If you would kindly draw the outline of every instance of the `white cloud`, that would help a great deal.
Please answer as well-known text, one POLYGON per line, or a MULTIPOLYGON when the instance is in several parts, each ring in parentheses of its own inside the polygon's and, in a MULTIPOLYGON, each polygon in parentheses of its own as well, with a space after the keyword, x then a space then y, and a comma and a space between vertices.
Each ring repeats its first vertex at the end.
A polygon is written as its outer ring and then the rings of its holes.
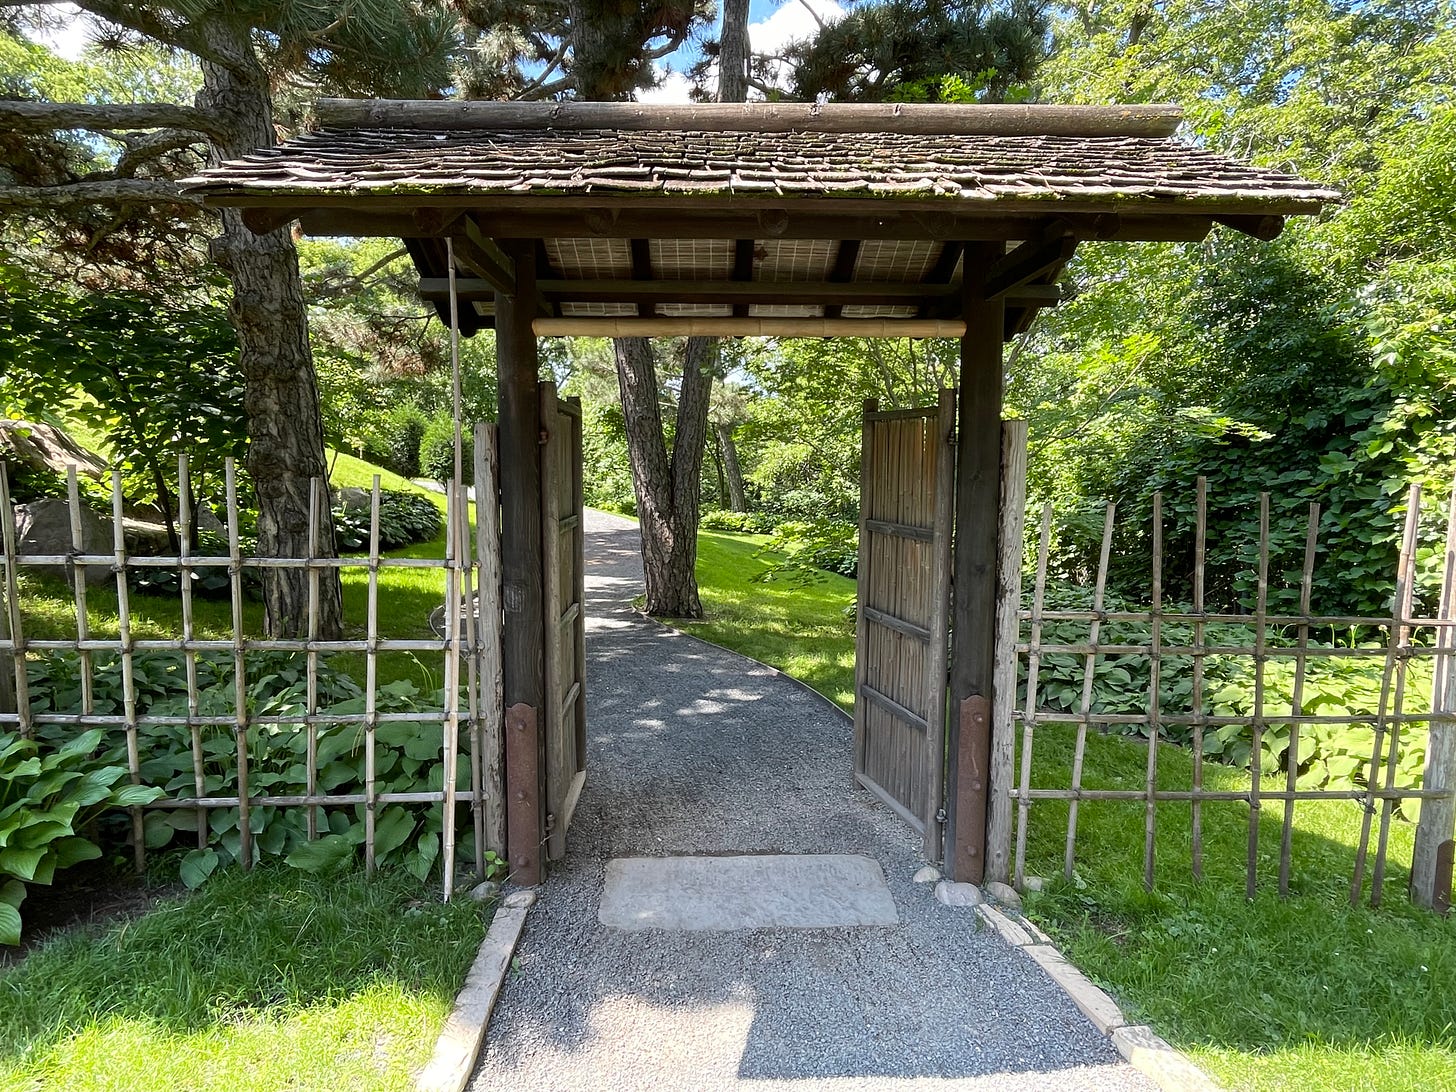
POLYGON ((691 83, 682 73, 674 71, 665 71, 659 66, 654 66, 657 75, 661 81, 657 87, 647 90, 639 91, 636 96, 638 101, 646 103, 673 104, 685 104, 690 102, 691 83))
POLYGON ((91 41, 95 26, 94 20, 72 4, 61 4, 48 14, 60 20, 57 25, 31 30, 27 36, 67 60, 78 60, 91 41))
POLYGON ((748 25, 751 49, 757 53, 775 53, 791 42, 814 37, 820 28, 814 16, 825 23, 840 19, 846 10, 834 0, 785 0, 767 19, 748 25))

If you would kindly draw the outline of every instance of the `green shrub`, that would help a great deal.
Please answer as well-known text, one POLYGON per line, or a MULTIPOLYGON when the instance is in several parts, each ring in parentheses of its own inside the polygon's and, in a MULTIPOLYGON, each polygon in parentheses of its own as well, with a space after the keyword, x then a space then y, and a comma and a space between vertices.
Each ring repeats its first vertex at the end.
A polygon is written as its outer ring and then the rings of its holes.
MULTIPOLYGON (((428 498, 417 493, 382 489, 380 501, 380 544, 382 549, 396 549, 432 539, 439 534, 442 523, 439 507, 428 498)), ((370 511, 340 505, 333 510, 338 548, 344 551, 360 551, 368 548, 371 526, 370 511)))
POLYGON ((370 461, 406 478, 415 478, 421 475, 420 455, 422 442, 428 423, 426 415, 414 404, 406 403, 395 408, 386 415, 366 445, 365 451, 370 461))
MULTIPOLYGON (((261 653, 248 655, 248 707, 251 716, 300 718, 279 724, 251 724, 247 731, 249 790, 253 796, 300 795, 308 790, 304 756, 308 745, 305 659, 299 654, 261 653)), ((423 693, 407 679, 379 687, 378 712, 418 714, 420 719, 380 724, 375 733, 376 789, 382 793, 439 789, 442 775, 441 696, 423 693)), ((307 871, 326 871, 359 858, 365 835, 365 808, 361 805, 320 809, 318 840, 307 839, 306 809, 257 806, 249 810, 253 860, 275 856, 307 871)), ((318 712, 348 719, 316 727, 318 790, 332 795, 364 793, 365 695, 352 678, 324 663, 318 667, 318 712)), ((441 848, 441 809, 436 805, 389 804, 377 811, 375 853, 380 867, 401 867, 424 881, 434 868, 441 848)), ((152 800, 163 795, 190 797, 197 792, 190 736, 185 726, 150 725, 139 728, 142 779, 152 800)), ((133 655, 138 715, 185 717, 188 713, 185 658, 176 652, 140 652, 133 655)), ((80 713, 79 659, 72 653, 41 656, 32 667, 32 700, 38 712, 80 713)), ((242 851, 237 808, 208 809, 209 848, 188 851, 181 868, 182 882, 194 888, 220 866, 237 861, 242 851)), ((204 794, 211 796, 235 795, 237 788, 236 742, 232 729, 203 728, 204 794)), ((226 715, 234 709, 231 657, 201 654, 197 658, 199 708, 203 715, 226 715)), ((158 850, 177 842, 196 844, 197 809, 148 809, 145 831, 147 849, 158 850)), ((96 655, 93 688, 96 714, 114 714, 122 710, 122 672, 119 657, 96 655)), ((125 757, 125 736, 119 731, 107 731, 104 752, 113 762, 125 757)), ((468 749, 461 747, 455 773, 458 788, 469 787, 468 749)), ((60 746, 64 730, 50 729, 49 745, 60 746)), ((462 829, 462 842, 469 847, 470 833, 462 829)))
MULTIPOLYGON (((454 420, 446 415, 430 420, 420 443, 419 454, 420 471, 423 475, 438 481, 449 482, 454 476, 454 420)), ((466 485, 473 485, 473 437, 468 429, 462 433, 462 476, 466 485)))
POLYGON ((123 784, 128 767, 114 755, 97 756, 104 739, 102 729, 91 729, 53 749, 10 732, 0 733, 0 944, 19 944, 21 933, 20 907, 27 893, 26 884, 50 884, 59 869, 102 856, 101 848, 87 836, 92 823, 108 808, 146 804, 162 795, 160 789, 123 784))
POLYGON ((717 509, 704 512, 700 518, 700 528, 704 530, 724 531, 740 533, 770 533, 775 529, 772 520, 764 514, 752 512, 737 512, 717 509))
POLYGON ((786 579, 796 584, 812 583, 825 579, 824 573, 833 573, 852 578, 857 575, 858 529, 854 524, 841 520, 791 521, 779 523, 770 539, 755 556, 769 563, 769 568, 755 577, 756 582, 786 579))

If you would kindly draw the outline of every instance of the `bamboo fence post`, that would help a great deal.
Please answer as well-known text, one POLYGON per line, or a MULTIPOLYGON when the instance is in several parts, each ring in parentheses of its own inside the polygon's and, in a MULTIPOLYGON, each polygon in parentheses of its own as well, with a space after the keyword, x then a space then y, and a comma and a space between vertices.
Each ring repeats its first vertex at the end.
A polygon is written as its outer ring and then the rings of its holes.
MULTIPOLYGON (((1452 488, 1444 545, 1443 581, 1435 635, 1439 655, 1435 658, 1432 697, 1432 710, 1423 783, 1425 790, 1456 791, 1456 724, 1452 724, 1456 708, 1456 668, 1450 656, 1456 649, 1456 628, 1447 623, 1456 617, 1456 488, 1452 488)), ((1439 888, 1445 887, 1444 896, 1449 906, 1450 865, 1448 856, 1445 876, 1441 876, 1441 846, 1450 844, 1456 831, 1456 800, 1450 796, 1423 802, 1417 826, 1411 871, 1410 897, 1417 906, 1436 908, 1439 888)))
MULTIPOLYGON (((118 603, 118 638, 123 674, 123 698, 128 769, 132 785, 141 785, 134 656, 130 627, 127 557, 124 535, 122 479, 120 470, 113 470, 111 478, 112 490, 113 532, 116 584, 118 603)), ((134 845, 134 863, 138 873, 144 872, 146 864, 143 811, 139 806, 129 809, 134 845)))
MULTIPOLYGON (((1307 618, 1311 609, 1312 581, 1317 546, 1320 505, 1312 502, 1309 506, 1308 521, 1300 589, 1300 615, 1307 618)), ((1303 692, 1308 660, 1309 624, 1305 620, 1298 626, 1297 651, 1291 701, 1292 718, 1301 718, 1303 714, 1303 692)), ((1281 839, 1278 887, 1281 898, 1288 895, 1292 855, 1292 832, 1295 810, 1295 798, 1291 795, 1286 798, 1281 839)), ((1295 719, 1291 721, 1287 760, 1286 786, 1289 793, 1296 792, 1299 763, 1299 743, 1300 721, 1295 719)))
POLYGON ((1150 673, 1148 719, 1149 736, 1146 769, 1145 839, 1144 853, 1144 885, 1149 891, 1153 888, 1155 857, 1157 754, 1161 708, 1162 624, 1163 572, 1163 513, 1161 492, 1154 492, 1152 499, 1152 570, 1151 574, 1152 616, 1150 627, 1150 673))
POLYGON ((372 874, 375 869, 375 837, 377 825, 376 738, 378 723, 378 575, 379 571, 381 482, 380 475, 374 474, 371 486, 369 552, 367 587, 367 633, 365 707, 365 857, 366 874, 372 874))
MULTIPOLYGON (((70 562, 78 642, 86 642, 90 638, 85 566, 75 560, 75 556, 84 553, 84 538, 82 528, 78 475, 74 463, 67 466, 67 499, 73 557, 70 562)), ((92 652, 83 646, 79 651, 82 713, 88 716, 94 714, 94 681, 92 652)))
POLYGON ((1206 651, 1205 600, 1207 530, 1207 478, 1199 475, 1196 482, 1196 517, 1192 612, 1194 616, 1193 639, 1191 708, 1193 720, 1193 761, 1191 815, 1191 866, 1195 880, 1201 881, 1203 876, 1202 802, 1199 795, 1203 790, 1204 730, 1204 676, 1206 651))
MULTIPOLYGON (((33 740, 35 731, 29 697, 26 651, 19 602, 18 536, 5 463, 0 461, 0 539, 3 543, 6 600, 5 605, 6 627, 0 638, 7 638, 11 643, 9 670, 5 674, 8 681, 13 680, 13 689, 7 687, 8 693, 0 696, 9 700, 0 702, 0 713, 12 704, 17 715, 19 736, 33 740)), ((8 666, 0 661, 0 667, 8 666)))
POLYGON ((503 705, 501 658, 501 571, 496 434, 495 426, 482 422, 475 425, 476 541, 480 603, 477 613, 479 670, 477 675, 481 686, 480 715, 475 745, 481 770, 481 789, 486 795, 484 810, 484 845, 504 859, 506 851, 502 743, 503 705))
POLYGON ((1031 645, 1028 657, 1028 673, 1023 723, 1020 787, 1018 795, 1018 817, 1014 882, 1018 890, 1024 885, 1025 859, 1028 832, 1033 741, 1037 709, 1037 691, 1046 579, 1053 507, 1049 501, 1043 508, 1040 531, 1031 621, 1031 645))
MULTIPOLYGON (((311 477, 310 481, 309 518, 307 536, 307 558, 310 563, 307 572, 308 644, 306 654, 306 708, 307 712, 305 774, 307 795, 314 796, 317 792, 317 758, 318 736, 317 725, 313 718, 318 714, 318 655, 315 645, 319 638, 320 618, 320 571, 316 564, 320 539, 320 506, 323 489, 319 477, 311 477)), ((318 837, 319 807, 311 804, 306 812, 306 835, 310 842, 318 837)))
MULTIPOLYGON (((187 725, 192 753, 195 794, 200 798, 206 795, 206 781, 198 692, 197 655, 191 646, 195 636, 192 589, 191 536, 192 525, 191 510, 192 501, 188 456, 183 452, 178 461, 179 478, 178 499, 179 523, 179 594, 181 610, 184 665, 187 687, 187 725)), ((198 807, 196 811, 198 849, 206 849, 208 829, 206 808, 198 807)))
POLYGON ((1246 898, 1252 900, 1256 895, 1259 831, 1262 807, 1261 798, 1262 748, 1265 719, 1264 706, 1267 654, 1267 614, 1270 512, 1270 494, 1261 491, 1260 498, 1257 591, 1255 618, 1255 669, 1250 762, 1251 776, 1246 883, 1246 898))
MULTIPOLYGON (((483 880, 485 872, 483 836, 484 820, 481 804, 480 768, 475 744, 479 713, 479 693, 478 658, 475 645, 480 631, 474 619, 479 606, 473 595, 472 533, 468 487, 461 484, 462 499, 457 512, 460 548, 462 587, 462 648, 467 667, 466 702, 467 707, 466 736, 471 741, 467 760, 470 783, 474 875, 483 880)), ((475 489, 477 506, 480 494, 478 485, 475 489)))
MULTIPOLYGON (((1405 551, 1401 593, 1397 600, 1398 643, 1386 766, 1385 787, 1388 793, 1394 790, 1400 749, 1404 697, 1410 653, 1411 626, 1408 620, 1413 612, 1413 601, 1416 578, 1416 553, 1419 537, 1421 488, 1417 483, 1410 488, 1408 518, 1411 525, 1409 549, 1405 551)), ((1386 857, 1391 819, 1395 802, 1392 796, 1387 795, 1382 802, 1381 818, 1372 878, 1371 905, 1378 908, 1382 899, 1386 857)))
POLYGON ((1375 810, 1375 793, 1382 755, 1385 731, 1390 711, 1389 700, 1398 662, 1401 655, 1400 619, 1407 592, 1407 577, 1415 551, 1419 514, 1419 487, 1413 485, 1409 493, 1392 603, 1392 617, 1387 624, 1387 648, 1370 762, 1367 771, 1367 789, 1364 795, 1364 811, 1352 880, 1350 897, 1352 905, 1358 905, 1363 886, 1371 826, 1375 810))
POLYGON ((1069 800, 1068 825, 1064 861, 1064 877, 1070 880, 1073 874, 1081 782, 1091 710, 1096 663, 1098 657, 1097 648, 1099 643, 1116 508, 1115 504, 1108 503, 1105 509, 1103 533, 1094 593, 1092 616, 1089 628, 1089 650, 1085 655, 1080 709, 1082 717, 1077 726, 1071 782, 1071 795, 1069 800))
POLYGON ((464 500, 463 488, 457 479, 450 484, 447 500, 447 564, 446 573, 447 631, 444 666, 444 705, 442 752, 442 871, 442 897, 447 902, 453 897, 455 861, 455 813, 456 753, 459 725, 459 650, 462 620, 459 608, 461 547, 458 537, 459 526, 458 507, 464 500))
MULTIPOLYGON (((1015 776, 1015 704, 1020 600, 1022 576, 1024 520, 1026 493, 1027 424, 1024 420, 1007 420, 1002 424, 1001 518, 996 619, 995 680, 993 686, 994 703, 989 784, 990 800, 987 829, 987 880, 1005 882, 1009 879, 1012 817, 1011 791, 1015 776)), ((953 468, 946 472, 947 480, 953 472, 953 468)))
POLYGON ((253 842, 251 828, 251 804, 249 798, 248 739, 249 712, 245 669, 242 566, 235 462, 229 457, 225 462, 225 476, 232 624, 232 649, 234 684, 234 728, 237 758, 239 853, 244 872, 252 868, 253 842))

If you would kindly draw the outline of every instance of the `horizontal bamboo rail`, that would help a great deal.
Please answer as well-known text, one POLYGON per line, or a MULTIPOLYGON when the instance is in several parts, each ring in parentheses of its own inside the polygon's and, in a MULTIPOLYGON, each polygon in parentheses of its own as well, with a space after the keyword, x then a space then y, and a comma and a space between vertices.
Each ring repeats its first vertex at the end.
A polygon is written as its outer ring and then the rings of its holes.
POLYGON ((963 320, 872 318, 843 318, 839 319, 744 317, 721 316, 643 317, 617 317, 571 317, 534 319, 533 328, 537 336, 648 337, 685 336, 714 336, 906 338, 959 338, 966 332, 963 320))

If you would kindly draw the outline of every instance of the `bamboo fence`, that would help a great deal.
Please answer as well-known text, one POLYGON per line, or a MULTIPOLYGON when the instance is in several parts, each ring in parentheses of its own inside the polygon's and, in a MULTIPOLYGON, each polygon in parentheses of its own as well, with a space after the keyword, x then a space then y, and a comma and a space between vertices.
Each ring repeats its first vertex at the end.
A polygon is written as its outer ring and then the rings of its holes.
MULTIPOLYGON (((253 857, 252 808, 304 809, 307 839, 319 837, 321 808, 363 805, 366 869, 376 865, 376 822, 380 808, 390 804, 441 805, 442 895, 451 897, 455 880, 456 804, 468 804, 473 812, 475 871, 484 873, 486 849, 504 853, 500 789, 500 650, 498 513, 493 505, 482 504, 474 546, 467 493, 458 480, 447 485, 446 547, 441 558, 387 557, 380 548, 381 478, 373 477, 368 550, 363 556, 318 557, 325 486, 312 480, 306 558, 244 555, 234 461, 225 464, 227 554, 197 555, 190 549, 192 487, 186 456, 179 461, 180 549, 172 556, 132 556, 126 548, 120 472, 111 476, 113 539, 110 553, 84 553, 78 481, 73 467, 67 477, 72 549, 60 555, 20 554, 5 464, 0 462, 0 574, 4 587, 0 651, 12 712, 0 703, 0 727, 34 739, 39 727, 86 729, 98 727, 123 734, 130 781, 142 785, 141 729, 170 728, 187 733, 192 757, 193 793, 157 799, 147 809, 196 809, 198 849, 213 840, 206 813, 219 809, 238 809, 239 861, 247 868, 253 857), (444 634, 436 637, 388 637, 380 632, 380 579, 383 572, 408 569, 438 572, 444 601, 462 606, 444 611, 444 634), (299 638, 263 637, 245 632, 245 575, 268 569, 302 570, 307 576, 307 635, 299 638), (376 732, 384 724, 435 720, 441 725, 438 774, 414 791, 379 791, 376 732), (283 794, 249 791, 248 729, 259 726, 300 727, 306 732, 305 793, 283 794), (386 652, 440 658, 444 687, 438 712, 380 712, 379 658, 386 652), (75 633, 59 638, 30 638, 25 631, 18 577, 28 567, 62 567, 69 573, 75 633), (305 657, 305 713, 259 714, 248 700, 249 653, 292 652, 305 657), (181 619, 178 637, 144 638, 133 635, 131 575, 147 570, 177 573, 181 619), (367 617, 365 637, 325 640, 320 637, 322 575, 353 570, 367 574, 367 617), (151 651, 181 652, 185 662, 186 714, 173 716, 139 712, 136 654, 151 651), (362 791, 328 792, 319 787, 318 734, 321 728, 346 724, 361 726, 364 752, 362 791), (35 710, 31 701, 29 655, 58 652, 76 653, 80 667, 80 713, 35 710), (320 669, 324 656, 364 654, 363 714, 320 711, 320 669), (231 632, 226 638, 197 636, 193 575, 210 569, 227 573, 231 632), (236 793, 208 796, 204 782, 205 729, 231 729, 236 765, 236 793), (220 654, 231 660, 232 708, 228 713, 204 712, 200 700, 198 662, 203 654, 220 654), (114 574, 117 603, 116 636, 96 637, 87 598, 87 571, 98 567, 114 574), (94 687, 97 654, 115 654, 122 673, 122 712, 97 713, 94 687), (455 770, 461 738, 467 743, 470 789, 457 790, 455 770), (483 589, 479 609, 467 610, 472 586, 483 589)), ((475 467, 480 498, 495 497, 495 429, 481 424, 475 431, 475 467)), ((135 866, 146 868, 143 807, 130 808, 135 866)))
MULTIPOLYGON (((1019 742, 1019 771, 1011 768, 1013 747, 1000 747, 992 781, 1005 783, 1016 812, 1012 882, 1024 887, 1032 804, 1056 800, 1067 804, 1063 872, 1070 879, 1076 862, 1079 817, 1087 804, 1114 801, 1143 803, 1143 884, 1154 887, 1159 808, 1189 807, 1191 871, 1203 879, 1205 804, 1239 803, 1248 808, 1247 854, 1244 864, 1246 895, 1252 899, 1260 881, 1261 814, 1265 805, 1282 806, 1277 881, 1281 896, 1290 891, 1296 804, 1309 801, 1353 801, 1363 810, 1349 897, 1359 903, 1369 874, 1370 902, 1377 906, 1382 896, 1393 816, 1401 801, 1432 802, 1430 831, 1424 815, 1417 837, 1417 860, 1438 855, 1421 841, 1445 843, 1444 867, 1449 870, 1449 834, 1434 817, 1449 815, 1456 772, 1450 746, 1436 747, 1452 717, 1449 657, 1456 654, 1454 616, 1456 494, 1447 531, 1445 583, 1436 617, 1418 617, 1413 607, 1421 513, 1420 487, 1409 489, 1390 616, 1313 615, 1310 607, 1319 537, 1320 505, 1309 506, 1295 615, 1270 612, 1270 497, 1260 494, 1253 613, 1214 613, 1205 609, 1208 532, 1206 481, 1197 481, 1190 607, 1166 608, 1163 496, 1151 498, 1150 603, 1145 610, 1105 610, 1116 509, 1106 506, 1091 609, 1051 609, 1046 605, 1053 522, 1049 503, 1041 512, 1030 608, 1014 610, 1028 639, 1017 633, 1014 650, 1026 673, 1019 707, 998 719, 997 731, 1019 742), (1300 788, 1301 728, 1349 725, 1371 728, 1371 748, 1362 783, 1300 788), (1382 660, 1378 708, 1372 712, 1314 712, 1305 703, 1310 667, 1318 660, 1376 658, 1382 660), (1083 785, 1088 733, 1113 729, 1139 733, 1149 742, 1142 788, 1091 788, 1083 785), (1230 726, 1246 728, 1251 757, 1246 789, 1204 788, 1206 732, 1230 726), (1228 716, 1210 711, 1207 663, 1213 658, 1246 658, 1252 665, 1252 700, 1248 713, 1228 716), (1129 656, 1148 666, 1145 707, 1139 713, 1098 711, 1095 684, 1111 662, 1125 666, 1129 656), (1036 730, 1047 725, 1074 725, 1070 780, 1048 785, 1035 751, 1036 730), (1081 657, 1081 687, 1076 709, 1048 709, 1041 690, 1048 655, 1081 657), (1188 788, 1159 786, 1158 754, 1172 727, 1191 733, 1192 774, 1188 788), (1421 725, 1431 734, 1424 788, 1400 783, 1398 758, 1421 725), (1408 709, 1410 666, 1427 656, 1437 661, 1432 707, 1408 709), (1263 737, 1274 728, 1289 731, 1279 784, 1269 787, 1260 762, 1263 737), (1269 666, 1280 659, 1294 662, 1288 709, 1271 710, 1269 666), (1312 645, 1311 631, 1320 627, 1344 627, 1378 639, 1356 645, 1312 645), (1087 640, 1047 641, 1044 630, 1058 621, 1086 625, 1087 640), (1164 707, 1172 668, 1187 672, 1188 691, 1177 710, 1164 707), (1108 642, 1104 635, 1111 622, 1145 625, 1146 639, 1108 642), (1251 634, 1245 643, 1227 643, 1229 626, 1242 626, 1251 634), (1212 625, 1220 625, 1223 644, 1207 640, 1212 625), (1169 626, 1179 626, 1183 640, 1168 640, 1169 626)), ((1431 867, 1414 875, 1413 896, 1427 906, 1449 900, 1449 875, 1432 879, 1431 867)), ((1009 853, 1005 841, 988 847, 992 861, 1009 853)), ((1010 840, 1010 825, 997 827, 1000 839, 1010 840)))

